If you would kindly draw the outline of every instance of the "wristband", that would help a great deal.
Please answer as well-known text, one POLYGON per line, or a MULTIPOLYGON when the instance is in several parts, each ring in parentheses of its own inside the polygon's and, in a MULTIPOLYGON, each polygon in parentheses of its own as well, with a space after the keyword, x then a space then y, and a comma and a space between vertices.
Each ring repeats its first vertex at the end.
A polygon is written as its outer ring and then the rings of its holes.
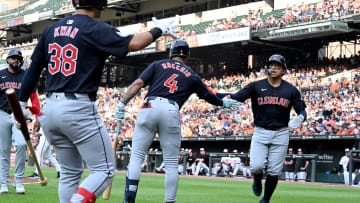
POLYGON ((153 38, 153 42, 162 35, 162 30, 160 28, 156 27, 154 28, 149 31, 153 38))

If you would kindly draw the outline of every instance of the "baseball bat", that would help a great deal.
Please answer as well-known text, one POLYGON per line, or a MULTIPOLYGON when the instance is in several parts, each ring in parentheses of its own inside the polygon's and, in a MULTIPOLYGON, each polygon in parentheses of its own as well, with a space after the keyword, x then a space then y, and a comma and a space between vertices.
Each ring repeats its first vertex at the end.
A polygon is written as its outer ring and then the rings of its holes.
MULTIPOLYGON (((116 155, 116 151, 117 145, 118 140, 121 127, 121 123, 119 120, 117 130, 115 141, 115 143, 113 149, 113 151, 115 160, 114 164, 115 163, 114 167, 116 168, 116 163, 117 165, 116 159, 117 159, 116 155)), ((112 180, 111 182, 108 186, 103 193, 103 198, 104 200, 108 200, 110 197, 111 190, 112 186, 112 180)))
POLYGON ((22 111, 21 107, 17 98, 15 90, 12 88, 6 90, 6 94, 8 101, 13 113, 16 120, 18 122, 21 124, 21 129, 20 129, 26 141, 27 145, 30 150, 32 158, 33 158, 40 177, 40 185, 42 186, 46 186, 47 184, 47 179, 43 174, 38 162, 34 149, 30 140, 30 138, 29 134, 25 117, 22 111))

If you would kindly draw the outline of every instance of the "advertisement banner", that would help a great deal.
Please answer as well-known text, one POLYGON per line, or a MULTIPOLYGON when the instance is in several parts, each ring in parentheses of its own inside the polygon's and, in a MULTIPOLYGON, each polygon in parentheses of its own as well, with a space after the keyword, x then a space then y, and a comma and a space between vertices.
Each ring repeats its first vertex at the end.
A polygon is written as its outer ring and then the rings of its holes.
POLYGON ((18 18, 6 21, 0 22, 0 29, 8 27, 11 27, 23 24, 23 18, 21 17, 18 18))
POLYGON ((39 20, 49 19, 49 18, 53 17, 53 10, 47 10, 49 11, 40 12, 39 15, 39 20))
POLYGON ((211 45, 228 43, 233 42, 243 41, 250 40, 250 28, 248 27, 243 27, 245 28, 240 28, 236 29, 223 31, 208 33, 206 33, 194 36, 187 36, 185 40, 189 43, 190 47, 196 47, 207 46, 211 45))
POLYGON ((24 16, 24 24, 30 23, 33 22, 39 21, 39 12, 35 12, 35 13, 28 14, 24 16))

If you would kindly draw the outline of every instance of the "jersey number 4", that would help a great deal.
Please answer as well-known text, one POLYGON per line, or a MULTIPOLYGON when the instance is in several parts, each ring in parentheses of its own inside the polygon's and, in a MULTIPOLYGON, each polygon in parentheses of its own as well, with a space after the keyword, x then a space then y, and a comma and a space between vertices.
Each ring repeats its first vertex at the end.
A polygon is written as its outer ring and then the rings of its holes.
POLYGON ((78 50, 75 46, 71 44, 67 44, 66 46, 62 47, 58 44, 56 43, 51 43, 53 44, 49 44, 48 51, 49 54, 51 54, 50 61, 51 63, 48 64, 48 68, 49 72, 53 75, 57 73, 61 70, 61 72, 64 76, 68 76, 74 74, 76 70, 76 62, 78 54, 78 50))
POLYGON ((178 74, 174 74, 168 78, 164 83, 164 87, 165 86, 170 88, 169 92, 172 93, 176 92, 174 91, 178 89, 177 82, 179 82, 174 79, 178 77, 178 74))

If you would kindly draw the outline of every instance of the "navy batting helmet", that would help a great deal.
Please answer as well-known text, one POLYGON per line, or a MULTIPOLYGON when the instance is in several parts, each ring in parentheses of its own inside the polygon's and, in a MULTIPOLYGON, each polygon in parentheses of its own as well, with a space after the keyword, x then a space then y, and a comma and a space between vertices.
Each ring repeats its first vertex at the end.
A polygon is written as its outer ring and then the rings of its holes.
POLYGON ((8 54, 7 58, 14 56, 18 57, 20 58, 20 62, 19 66, 20 68, 23 64, 24 63, 22 53, 19 49, 11 49, 8 54))
POLYGON ((107 4, 107 0, 72 0, 73 5, 75 8, 76 9, 83 9, 96 8, 100 10, 102 10, 106 8, 107 4))
POLYGON ((279 63, 284 66, 285 69, 287 69, 287 67, 286 62, 284 57, 278 54, 275 54, 271 56, 268 60, 267 64, 268 66, 271 62, 275 62, 279 63))
POLYGON ((170 58, 177 56, 181 57, 185 57, 190 55, 190 51, 188 43, 184 40, 179 39, 172 42, 170 50, 170 58))

